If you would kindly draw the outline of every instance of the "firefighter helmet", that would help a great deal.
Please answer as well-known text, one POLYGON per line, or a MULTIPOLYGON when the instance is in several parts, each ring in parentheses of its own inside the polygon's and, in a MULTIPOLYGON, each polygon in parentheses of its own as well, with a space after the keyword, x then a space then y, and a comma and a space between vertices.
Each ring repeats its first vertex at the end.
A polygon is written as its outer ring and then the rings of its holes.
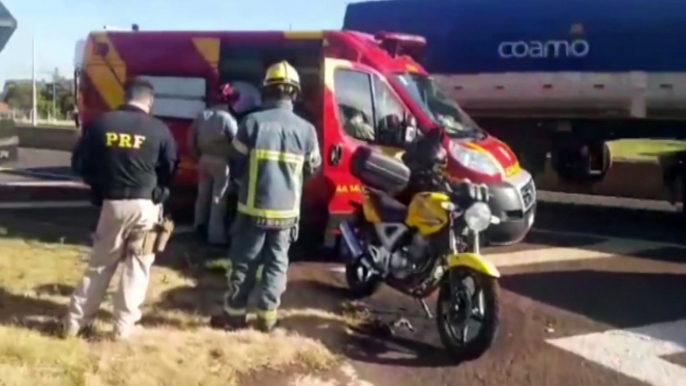
POLYGON ((272 65, 267 69, 264 80, 263 86, 282 85, 288 85, 293 87, 298 91, 300 91, 300 78, 296 70, 286 61, 282 61, 272 65))

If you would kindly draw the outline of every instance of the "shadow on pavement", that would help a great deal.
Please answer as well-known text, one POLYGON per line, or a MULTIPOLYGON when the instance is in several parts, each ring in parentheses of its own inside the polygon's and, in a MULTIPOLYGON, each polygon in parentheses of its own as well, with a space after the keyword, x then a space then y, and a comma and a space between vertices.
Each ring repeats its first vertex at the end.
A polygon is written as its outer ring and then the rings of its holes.
POLYGON ((3 231, 0 237, 5 238, 19 238, 27 240, 35 240, 40 242, 65 244, 86 245, 90 246, 91 240, 90 235, 97 222, 98 212, 96 208, 55 208, 51 209, 31 209, 3 210, 0 214, 0 227, 3 231))
POLYGON ((78 180, 78 177, 72 172, 70 167, 66 166, 62 167, 35 167, 11 169, 2 171, 3 173, 13 175, 28 177, 45 180, 78 180))
POLYGON ((90 194, 89 190, 83 187, 75 186, 46 186, 42 187, 30 186, 23 186, 13 185, 15 186, 0 185, 0 202, 13 202, 52 201, 90 201, 90 194))
MULTIPOLYGON (((421 341, 398 336, 387 336, 384 322, 379 322, 377 311, 372 311, 371 317, 374 323, 364 323, 362 328, 351 329, 353 325, 357 325, 356 317, 350 314, 350 299, 346 289, 326 280, 328 264, 308 263, 310 264, 292 263, 289 274, 289 282, 280 307, 280 325, 288 330, 321 341, 331 351, 359 361, 382 364, 410 366, 452 366, 456 364, 446 360, 445 353, 441 348, 421 341), (375 323, 381 323, 381 328, 368 328, 375 323)), ((189 268, 187 264, 184 269, 187 274, 195 278, 195 286, 175 288, 163 294, 156 307, 171 311, 181 311, 188 314, 200 315, 208 320, 211 315, 220 311, 226 287, 226 280, 224 276, 211 273, 199 266, 189 268)), ((182 267, 184 263, 172 263, 170 260, 179 258, 179 254, 165 257, 164 265, 177 268, 182 267)), ((255 309, 255 296, 259 288, 258 284, 251 300, 249 309, 255 309)), ((144 321, 153 322, 144 316, 144 321)))
POLYGON ((559 231, 576 232, 595 235, 624 238, 631 238, 686 245, 683 233, 686 228, 686 219, 680 213, 651 210, 611 207, 583 204, 556 203, 550 202, 539 202, 534 227, 540 229, 559 231))
POLYGON ((635 327, 686 318, 686 303, 683 295, 686 291, 686 274, 641 273, 612 272, 588 270, 572 271, 540 272, 516 274, 505 276, 500 279, 502 288, 544 303, 585 316, 596 321, 621 328, 635 327))

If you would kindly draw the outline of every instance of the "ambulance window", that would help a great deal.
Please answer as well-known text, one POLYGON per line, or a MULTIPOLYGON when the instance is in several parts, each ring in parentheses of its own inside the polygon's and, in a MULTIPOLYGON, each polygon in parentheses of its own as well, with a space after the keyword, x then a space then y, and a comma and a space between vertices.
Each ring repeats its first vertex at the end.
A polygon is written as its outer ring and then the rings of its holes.
POLYGON ((405 110, 402 103, 396 96, 388 84, 382 81, 378 76, 374 76, 374 91, 376 106, 376 121, 377 135, 380 139, 385 138, 395 138, 397 131, 401 128, 401 124, 405 110))
POLYGON ((334 75, 334 84, 335 96, 338 104, 339 120, 344 131, 350 136, 356 139, 366 141, 373 141, 375 137, 374 132, 374 122, 373 117, 374 109, 372 97, 371 79, 369 74, 362 72, 350 70, 338 69, 334 75))

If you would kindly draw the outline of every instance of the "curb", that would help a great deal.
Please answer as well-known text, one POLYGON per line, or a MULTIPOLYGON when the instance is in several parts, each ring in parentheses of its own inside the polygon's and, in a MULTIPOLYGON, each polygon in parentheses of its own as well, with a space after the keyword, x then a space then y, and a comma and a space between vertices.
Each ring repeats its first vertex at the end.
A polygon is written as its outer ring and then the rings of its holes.
POLYGON ((16 131, 19 138, 19 143, 20 147, 63 151, 72 151, 78 139, 79 130, 73 127, 36 126, 36 127, 20 125, 16 125, 16 131))

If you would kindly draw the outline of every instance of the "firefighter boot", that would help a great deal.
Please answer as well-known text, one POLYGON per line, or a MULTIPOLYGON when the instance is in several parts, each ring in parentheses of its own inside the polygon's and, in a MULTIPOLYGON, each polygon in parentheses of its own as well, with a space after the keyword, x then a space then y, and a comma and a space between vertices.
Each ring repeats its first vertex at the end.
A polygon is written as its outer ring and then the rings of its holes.
POLYGON ((233 331, 247 328, 247 323, 245 315, 230 315, 224 312, 211 316, 210 323, 211 327, 215 329, 221 329, 229 331, 233 331))
POLYGON ((255 328, 259 331, 266 333, 270 333, 278 326, 277 311, 275 310, 271 310, 269 311, 257 311, 257 317, 255 323, 255 328))

